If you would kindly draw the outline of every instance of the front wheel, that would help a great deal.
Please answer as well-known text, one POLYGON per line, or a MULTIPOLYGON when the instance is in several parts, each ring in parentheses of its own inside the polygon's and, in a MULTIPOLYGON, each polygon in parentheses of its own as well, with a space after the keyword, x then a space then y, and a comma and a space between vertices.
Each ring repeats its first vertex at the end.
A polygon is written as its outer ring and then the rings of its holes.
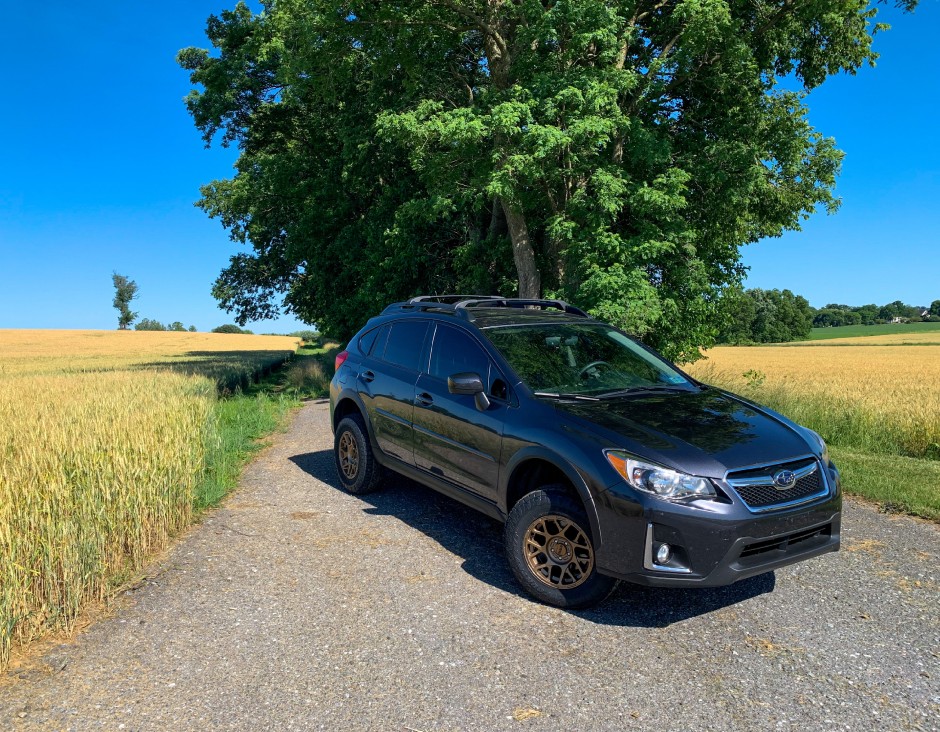
POLYGON ((343 488, 348 492, 355 495, 362 495, 373 492, 382 486, 382 469, 375 459, 362 418, 358 415, 351 415, 342 419, 336 429, 334 440, 334 456, 337 473, 343 488))
POLYGON ((505 547, 510 566, 517 579, 527 592, 546 604, 571 609, 588 607, 603 601, 617 586, 616 579, 597 573, 593 541, 587 516, 581 505, 561 485, 551 485, 526 495, 512 508, 504 532, 505 547))

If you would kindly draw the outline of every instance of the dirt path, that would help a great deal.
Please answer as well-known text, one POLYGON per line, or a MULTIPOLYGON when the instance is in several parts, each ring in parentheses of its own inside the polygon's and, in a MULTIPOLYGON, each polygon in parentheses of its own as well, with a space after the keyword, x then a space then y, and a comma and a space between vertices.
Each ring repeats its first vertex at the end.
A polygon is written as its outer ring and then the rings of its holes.
POLYGON ((43 667, 0 687, 0 729, 149 730, 604 730, 940 730, 940 532, 934 524, 881 515, 850 500, 846 508, 843 552, 717 590, 673 591, 625 587, 595 612, 570 613, 538 605, 520 594, 502 556, 499 526, 423 488, 401 481, 365 500, 346 495, 335 487, 326 404, 309 404, 287 432, 248 469, 238 493, 148 572, 151 579, 127 596, 122 609, 71 644, 50 650, 43 667))

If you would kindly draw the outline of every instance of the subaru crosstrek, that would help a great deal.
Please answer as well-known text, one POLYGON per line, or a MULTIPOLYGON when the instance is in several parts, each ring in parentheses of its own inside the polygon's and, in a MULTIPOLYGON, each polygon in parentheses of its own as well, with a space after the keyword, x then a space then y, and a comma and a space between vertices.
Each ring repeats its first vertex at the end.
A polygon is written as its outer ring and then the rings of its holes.
POLYGON ((538 600, 561 607, 586 607, 606 598, 620 579, 660 587, 705 587, 725 585, 840 548, 841 479, 821 436, 762 406, 694 379, 637 340, 561 301, 429 295, 394 304, 369 321, 337 357, 330 397, 336 468, 342 487, 357 496, 378 489, 393 472, 409 477, 503 522, 506 555, 517 581, 538 600))

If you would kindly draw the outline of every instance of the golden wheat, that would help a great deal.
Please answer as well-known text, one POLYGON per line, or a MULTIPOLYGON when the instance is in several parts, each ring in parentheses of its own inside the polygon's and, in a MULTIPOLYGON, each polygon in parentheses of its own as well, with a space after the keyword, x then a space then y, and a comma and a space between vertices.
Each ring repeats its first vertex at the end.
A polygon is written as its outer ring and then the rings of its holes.
POLYGON ((865 345, 838 345, 843 341, 811 346, 719 347, 706 352, 706 359, 688 368, 696 377, 765 402, 799 421, 804 421, 831 440, 880 452, 893 453, 915 457, 939 457, 940 433, 940 346, 923 345, 917 346, 866 345, 880 337, 864 338, 865 345))
POLYGON ((218 385, 234 373, 239 379, 287 357, 297 347, 297 339, 211 334, 71 331, 0 331, 0 668, 8 659, 12 643, 26 642, 51 629, 68 629, 88 602, 102 599, 117 576, 136 566, 190 520, 195 488, 200 479, 211 440, 217 440, 214 406, 218 385))

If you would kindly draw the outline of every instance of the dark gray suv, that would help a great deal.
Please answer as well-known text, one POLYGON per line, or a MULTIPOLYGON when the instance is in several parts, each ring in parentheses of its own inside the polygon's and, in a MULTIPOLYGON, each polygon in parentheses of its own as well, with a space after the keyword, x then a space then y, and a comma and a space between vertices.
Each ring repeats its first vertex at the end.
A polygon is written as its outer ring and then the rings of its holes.
POLYGON ((656 586, 717 587, 840 548, 841 480, 819 435, 766 408, 693 379, 638 341, 560 301, 434 295, 394 304, 368 323, 337 357, 330 397, 337 472, 344 488, 355 495, 377 490, 392 472, 408 476, 505 523, 505 549, 514 574, 525 589, 541 601, 561 607, 585 607, 605 599, 620 579, 656 586))

